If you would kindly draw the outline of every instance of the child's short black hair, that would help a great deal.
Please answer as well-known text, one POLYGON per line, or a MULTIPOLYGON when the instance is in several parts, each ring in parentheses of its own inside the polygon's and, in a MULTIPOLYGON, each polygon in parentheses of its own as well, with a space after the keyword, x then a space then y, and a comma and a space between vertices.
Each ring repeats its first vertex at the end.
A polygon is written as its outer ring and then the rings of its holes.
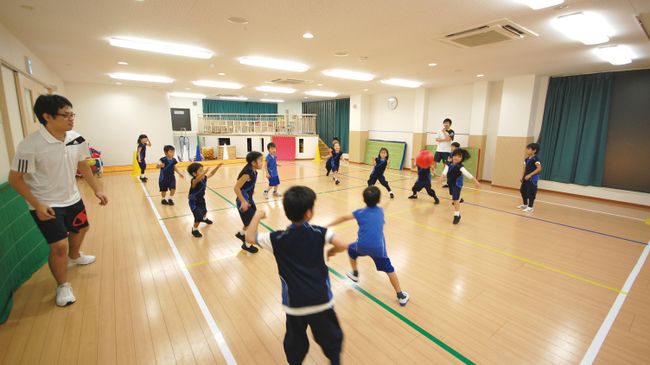
POLYGON ((462 158, 461 162, 462 162, 469 159, 471 156, 468 151, 464 149, 459 148, 452 152, 452 156, 461 156, 462 158))
POLYGON ((261 153, 257 151, 250 151, 246 156, 246 160, 247 164, 251 164, 255 161, 261 157, 263 157, 262 153, 261 153))
POLYGON ((201 163, 195 162, 193 163, 191 163, 187 168, 187 172, 192 176, 203 166, 201 163))
POLYGON ((382 151, 385 151, 386 153, 386 157, 388 160, 389 156, 389 152, 387 148, 381 147, 378 153, 378 158, 381 158, 381 156, 380 156, 382 151))
POLYGON ((527 145, 527 149, 529 149, 533 150, 535 154, 538 154, 540 149, 540 145, 537 143, 531 143, 527 145))
POLYGON ((172 150, 170 151, 175 151, 175 147, 171 145, 165 145, 163 149, 165 154, 169 151, 172 150))
POLYGON ((54 119, 58 113, 59 109, 66 107, 66 106, 71 108, 73 107, 70 101, 66 98, 60 95, 40 95, 34 104, 33 110, 39 121, 39 122, 45 126, 47 123, 43 116, 44 113, 51 115, 54 119))
POLYGON ((139 144, 140 144, 142 139, 144 138, 148 138, 146 134, 142 134, 140 135, 139 136, 137 142, 139 144))
POLYGON ((339 137, 334 137, 333 136, 332 141, 335 141, 340 142, 340 141, 339 137))
POLYGON ((450 125, 453 123, 451 119, 450 118, 446 118, 445 120, 444 118, 443 124, 447 122, 449 122, 450 125))
POLYGON ((276 148, 276 144, 272 142, 271 142, 267 144, 267 150, 271 149, 272 148, 276 148))
POLYGON ((287 218, 293 222, 299 222, 303 220, 307 211, 313 209, 316 198, 316 193, 308 187, 304 186, 293 186, 284 193, 283 202, 284 211, 287 218))
POLYGON ((370 186, 366 188, 365 188, 363 192, 363 197, 364 201, 368 207, 376 207, 380 200, 381 193, 378 187, 374 186, 370 186))
POLYGON ((460 143, 458 142, 454 142, 450 144, 452 145, 451 146, 458 148, 460 148, 460 143))

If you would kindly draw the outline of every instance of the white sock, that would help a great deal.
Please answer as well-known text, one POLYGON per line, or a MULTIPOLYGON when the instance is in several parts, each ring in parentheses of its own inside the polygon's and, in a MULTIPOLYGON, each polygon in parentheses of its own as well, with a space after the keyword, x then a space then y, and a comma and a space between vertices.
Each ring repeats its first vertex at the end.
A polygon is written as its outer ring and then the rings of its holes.
POLYGON ((454 216, 460 216, 460 212, 459 211, 455 211, 454 214, 454 216))

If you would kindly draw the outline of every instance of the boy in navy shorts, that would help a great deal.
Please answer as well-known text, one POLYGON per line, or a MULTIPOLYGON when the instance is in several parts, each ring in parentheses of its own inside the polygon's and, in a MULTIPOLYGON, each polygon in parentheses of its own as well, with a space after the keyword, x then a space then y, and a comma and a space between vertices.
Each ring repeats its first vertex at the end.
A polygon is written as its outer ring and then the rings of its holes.
POLYGON ((528 213, 532 213, 534 209, 533 207, 536 196, 539 177, 542 167, 541 163, 537 155, 539 151, 539 144, 535 143, 527 145, 526 151, 527 157, 524 162, 524 175, 521 180, 520 192, 523 200, 523 204, 517 207, 528 213))
POLYGON ((455 212, 454 213, 453 224, 458 224, 461 218, 460 211, 460 204, 462 200, 460 197, 464 181, 463 176, 469 179, 473 179, 476 186, 480 188, 480 184, 464 167, 462 162, 470 158, 469 153, 465 150, 458 148, 452 154, 452 162, 448 163, 443 170, 441 179, 447 178, 447 183, 450 195, 451 195, 455 212))
POLYGON ((268 154, 266 157, 266 176, 269 182, 269 187, 264 190, 264 197, 268 199, 268 191, 273 187, 273 196, 280 197, 281 195, 278 191, 278 186, 280 185, 280 181, 278 171, 278 167, 276 151, 276 147, 275 143, 270 142, 267 146, 268 154))
POLYGON ((418 173, 418 177, 412 188, 413 194, 407 198, 412 199, 417 199, 417 194, 420 190, 425 189, 430 196, 434 198, 434 204, 439 204, 440 201, 435 192, 431 186, 432 184, 431 167, 427 168, 422 168, 417 166, 418 173))
POLYGON ((315 192, 306 186, 295 186, 284 192, 283 205, 286 216, 293 223, 286 229, 258 235, 259 221, 267 216, 261 211, 255 214, 246 233, 246 240, 272 250, 277 264, 282 286, 282 305, 286 315, 286 331, 284 341, 285 354, 289 364, 302 364, 309 348, 309 340, 306 332, 309 325, 316 341, 332 364, 340 364, 340 355, 342 347, 343 333, 333 308, 334 302, 328 272, 323 253, 324 246, 328 243, 334 245, 327 252, 328 259, 337 253, 345 251, 348 245, 337 238, 332 231, 323 227, 309 225, 314 213, 315 192))
POLYGON ((405 306, 409 300, 409 294, 401 289, 398 278, 387 254, 386 248, 386 244, 383 230, 385 222, 383 208, 376 206, 379 203, 381 194, 379 189, 375 186, 369 186, 363 192, 363 199, 367 206, 366 208, 359 209, 350 214, 338 218, 331 223, 327 225, 327 227, 342 223, 349 220, 356 219, 359 226, 357 241, 351 244, 348 248, 348 253, 352 270, 346 275, 355 282, 359 282, 359 276, 357 264, 357 258, 361 256, 368 256, 374 260, 377 271, 382 271, 386 273, 396 293, 398 301, 401 306, 405 306))
POLYGON ((256 211, 256 207, 253 196, 258 173, 256 170, 262 169, 264 162, 263 156, 260 152, 252 151, 247 154, 246 158, 247 164, 240 172, 236 183, 234 189, 236 196, 236 204, 241 219, 243 223, 243 228, 234 235, 242 241, 242 249, 251 253, 258 253, 258 248, 253 245, 247 245, 245 235, 247 229, 256 211))
POLYGON ((165 145, 163 151, 164 149, 165 156, 161 158, 158 165, 160 169, 159 183, 159 187, 162 197, 161 203, 164 205, 175 205, 172 199, 175 193, 176 187, 176 181, 174 172, 178 173, 181 178, 185 176, 176 168, 177 161, 174 157, 175 149, 172 145, 165 145), (171 192, 168 200, 165 199, 167 191, 171 192))
POLYGON ((188 166, 187 170, 192 178, 189 193, 189 205, 194 217, 194 223, 191 234, 195 237, 199 238, 203 236, 198 229, 199 223, 205 223, 209 225, 213 223, 210 219, 207 218, 207 210, 205 198, 205 192, 207 185, 207 179, 213 176, 223 164, 218 165, 213 169, 204 169, 202 164, 195 162, 188 166))

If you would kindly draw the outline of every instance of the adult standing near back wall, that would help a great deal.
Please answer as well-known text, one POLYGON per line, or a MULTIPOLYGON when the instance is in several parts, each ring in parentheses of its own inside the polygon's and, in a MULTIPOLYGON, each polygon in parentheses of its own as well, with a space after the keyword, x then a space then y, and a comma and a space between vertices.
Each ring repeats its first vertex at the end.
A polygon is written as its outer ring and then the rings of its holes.
POLYGON ((71 103, 67 98, 57 95, 40 95, 34 104, 34 112, 43 127, 28 136, 18 145, 9 176, 9 183, 28 203, 32 217, 49 245, 50 251, 48 263, 53 276, 57 283, 56 294, 56 305, 66 306, 76 301, 72 288, 67 278, 68 268, 77 265, 87 265, 95 262, 96 258, 82 253, 80 249, 89 226, 85 207, 78 189, 75 175, 78 170, 93 190, 101 205, 107 204, 107 198, 100 184, 93 175, 89 165, 84 161, 89 155, 89 145, 80 134, 72 130, 75 116, 71 103))
POLYGON ((434 155, 434 159, 432 169, 434 176, 435 172, 436 166, 438 162, 447 163, 448 158, 451 156, 451 144, 454 140, 455 132, 450 128, 452 124, 452 119, 446 118, 443 122, 443 129, 437 133, 436 141, 438 146, 434 155))

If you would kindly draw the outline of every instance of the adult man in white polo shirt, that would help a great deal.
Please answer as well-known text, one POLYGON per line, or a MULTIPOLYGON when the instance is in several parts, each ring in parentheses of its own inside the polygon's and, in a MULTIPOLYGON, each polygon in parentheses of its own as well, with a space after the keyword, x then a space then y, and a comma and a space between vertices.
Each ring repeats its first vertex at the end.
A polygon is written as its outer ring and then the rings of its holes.
POLYGON ((435 176, 435 170, 438 162, 447 163, 448 158, 451 156, 451 144, 454 140, 455 132, 450 128, 452 123, 451 119, 447 118, 443 121, 443 126, 442 130, 437 133, 435 140, 437 143, 437 147, 436 151, 434 155, 434 159, 432 167, 432 170, 435 176))
POLYGON ((82 136, 72 130, 75 115, 72 111, 72 104, 65 97, 57 95, 40 95, 34 106, 34 112, 43 126, 40 130, 29 135, 18 145, 9 176, 10 185, 28 202, 31 214, 50 247, 49 267, 58 285, 56 291, 56 305, 65 306, 75 302, 75 298, 70 284, 67 280, 67 268, 76 265, 86 265, 94 262, 96 257, 83 254, 80 249, 89 225, 85 208, 76 184, 75 176, 78 169, 94 191, 102 206, 108 202, 102 188, 84 159, 89 156, 88 144, 82 136))

